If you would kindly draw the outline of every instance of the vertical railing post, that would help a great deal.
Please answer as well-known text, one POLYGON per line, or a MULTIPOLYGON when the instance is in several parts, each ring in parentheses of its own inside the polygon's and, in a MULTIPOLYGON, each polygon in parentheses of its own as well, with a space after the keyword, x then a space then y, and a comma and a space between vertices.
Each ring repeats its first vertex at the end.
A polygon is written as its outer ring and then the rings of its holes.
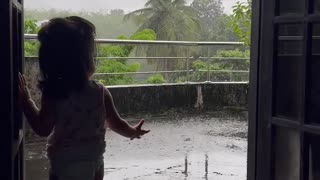
POLYGON ((188 84, 189 81, 190 69, 189 65, 190 67, 190 57, 189 52, 190 54, 189 50, 189 46, 187 46, 186 53, 187 55, 186 59, 187 57, 186 61, 187 75, 186 81, 188 84))
POLYGON ((209 55, 210 57, 209 52, 209 46, 207 46, 207 82, 210 82, 210 58, 209 55))

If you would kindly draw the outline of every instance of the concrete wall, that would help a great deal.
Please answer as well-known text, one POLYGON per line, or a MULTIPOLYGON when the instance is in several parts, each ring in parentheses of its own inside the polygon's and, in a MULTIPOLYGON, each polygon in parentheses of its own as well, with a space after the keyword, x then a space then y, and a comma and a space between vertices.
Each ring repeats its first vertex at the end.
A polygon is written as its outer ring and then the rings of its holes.
POLYGON ((41 94, 41 93, 37 86, 38 85, 38 81, 40 77, 39 72, 39 66, 38 59, 36 58, 26 58, 25 60, 24 69, 24 73, 26 78, 28 89, 29 87, 30 91, 32 97, 38 105, 39 105, 41 94))
MULTIPOLYGON (((118 86, 108 87, 113 96, 116 107, 121 115, 131 115, 143 113, 149 114, 160 113, 173 110, 178 111, 197 111, 201 110, 205 111, 209 110, 210 111, 220 110, 227 107, 233 107, 247 110, 248 83, 191 83, 189 84, 173 84, 151 85, 123 86, 118 86)), ((37 86, 39 78, 39 70, 38 63, 36 58, 26 58, 25 65, 25 75, 33 98, 39 106, 41 94, 37 86)))
POLYGON ((127 86, 109 87, 109 89, 114 98, 115 103, 120 112, 120 113, 129 115, 137 113, 159 113, 170 110, 194 111, 201 110, 220 110, 227 107, 246 109, 247 107, 247 102, 248 84, 244 83, 216 83, 212 84, 200 83, 194 83, 190 84, 172 84, 140 86, 127 86))

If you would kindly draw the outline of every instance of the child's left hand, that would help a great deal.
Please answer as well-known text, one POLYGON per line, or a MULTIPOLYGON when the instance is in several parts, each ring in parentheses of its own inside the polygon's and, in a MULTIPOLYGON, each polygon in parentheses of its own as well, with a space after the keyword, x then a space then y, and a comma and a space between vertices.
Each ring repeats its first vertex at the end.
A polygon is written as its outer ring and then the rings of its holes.
POLYGON ((143 135, 150 132, 150 130, 146 130, 142 129, 142 125, 144 124, 144 120, 142 119, 134 128, 136 131, 134 135, 130 138, 131 140, 136 139, 134 138, 140 139, 142 135, 143 135))

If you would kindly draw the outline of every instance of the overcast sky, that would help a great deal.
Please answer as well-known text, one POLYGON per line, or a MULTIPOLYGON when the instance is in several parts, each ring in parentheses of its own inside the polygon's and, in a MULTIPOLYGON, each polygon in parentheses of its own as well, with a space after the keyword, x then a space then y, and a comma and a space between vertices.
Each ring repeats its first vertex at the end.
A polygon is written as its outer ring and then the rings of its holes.
MULTIPOLYGON (((101 10, 120 9, 124 9, 126 12, 141 8, 143 7, 146 0, 25 0, 25 8, 32 9, 50 9, 52 8, 57 9, 61 9, 75 11, 97 11, 101 10)), ((222 0, 224 7, 224 9, 226 13, 230 13, 231 11, 231 7, 238 1, 247 1, 245 0, 222 0)), ((191 0, 188 1, 191 2, 191 0)))

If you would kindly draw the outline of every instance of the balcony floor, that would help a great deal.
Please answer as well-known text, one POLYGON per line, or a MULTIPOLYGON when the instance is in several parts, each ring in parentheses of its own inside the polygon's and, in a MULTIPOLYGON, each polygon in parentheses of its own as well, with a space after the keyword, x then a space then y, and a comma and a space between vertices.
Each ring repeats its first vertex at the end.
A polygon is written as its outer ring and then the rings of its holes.
MULTIPOLYGON (((151 133, 139 140, 131 141, 112 132, 108 131, 106 135, 107 147, 105 155, 105 180, 134 180, 177 180, 184 179, 196 180, 201 179, 208 180, 212 179, 217 180, 246 180, 247 144, 247 120, 237 115, 231 115, 223 113, 210 113, 200 115, 186 115, 162 117, 146 118, 145 129, 151 129, 151 133)), ((41 180, 46 179, 48 166, 45 156, 45 142, 27 144, 26 150, 27 180, 41 180)))

